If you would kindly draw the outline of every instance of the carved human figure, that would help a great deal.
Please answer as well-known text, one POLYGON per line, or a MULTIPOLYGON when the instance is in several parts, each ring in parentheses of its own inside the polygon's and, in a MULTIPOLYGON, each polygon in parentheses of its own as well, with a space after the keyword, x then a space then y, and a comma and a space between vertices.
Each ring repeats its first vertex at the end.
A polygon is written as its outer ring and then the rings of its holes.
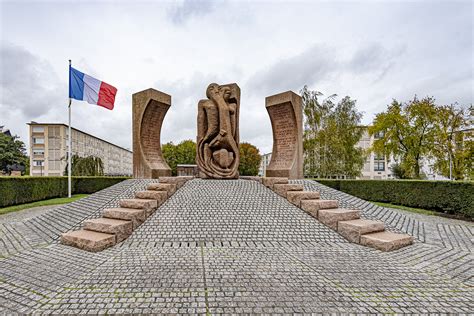
POLYGON ((224 178, 238 178, 239 154, 239 139, 238 126, 240 95, 240 88, 235 84, 230 84, 221 86, 215 83, 211 83, 206 90, 206 95, 208 99, 199 101, 198 106, 198 113, 197 158, 196 158, 202 177, 223 179, 224 178))

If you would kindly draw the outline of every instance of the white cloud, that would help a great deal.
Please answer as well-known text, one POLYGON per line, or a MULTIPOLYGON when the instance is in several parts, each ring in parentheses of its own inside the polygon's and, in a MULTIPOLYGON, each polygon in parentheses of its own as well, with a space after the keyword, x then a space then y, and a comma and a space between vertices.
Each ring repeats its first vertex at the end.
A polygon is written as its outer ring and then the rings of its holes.
POLYGON ((407 100, 415 95, 434 95, 440 103, 473 103, 473 14, 471 1, 457 2, 302 2, 186 1, 172 2, 0 2, 1 70, 0 125, 5 125, 26 141, 28 121, 67 122, 67 60, 72 58, 74 67, 118 87, 115 110, 110 111, 78 101, 73 104, 73 126, 125 147, 131 147, 131 94, 150 87, 172 94, 172 105, 163 124, 162 142, 195 138, 197 102, 205 96, 205 89, 210 82, 225 83, 236 82, 242 89, 240 128, 241 140, 256 144, 264 153, 272 150, 271 128, 264 102, 266 96, 291 89, 297 92, 305 84, 326 94, 349 95, 358 101, 358 108, 366 113, 363 123, 369 123, 375 113, 383 110, 392 98, 407 100))

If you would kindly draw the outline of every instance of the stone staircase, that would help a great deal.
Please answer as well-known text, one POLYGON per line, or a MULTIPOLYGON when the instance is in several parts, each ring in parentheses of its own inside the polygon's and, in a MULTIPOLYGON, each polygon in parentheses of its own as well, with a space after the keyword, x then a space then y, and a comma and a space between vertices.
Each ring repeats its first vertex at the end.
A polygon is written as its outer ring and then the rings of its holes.
POLYGON ((287 178, 271 177, 261 179, 263 184, 281 196, 286 198, 291 203, 299 207, 322 223, 334 230, 351 242, 374 248, 383 251, 392 251, 409 245, 413 243, 413 237, 407 234, 403 234, 386 231, 384 223, 380 221, 369 220, 360 218, 361 210, 340 208, 338 200, 321 200, 319 192, 309 191, 304 191, 303 184, 290 184, 287 178))
POLYGON ((101 218, 88 219, 84 221, 82 229, 65 233, 61 237, 61 243, 91 252, 97 252, 113 246, 129 237, 146 219, 154 213, 156 209, 189 180, 194 177, 159 177, 159 183, 154 183, 148 184, 146 191, 142 191, 136 192, 134 199, 123 199, 118 202, 120 207, 104 209, 101 218))

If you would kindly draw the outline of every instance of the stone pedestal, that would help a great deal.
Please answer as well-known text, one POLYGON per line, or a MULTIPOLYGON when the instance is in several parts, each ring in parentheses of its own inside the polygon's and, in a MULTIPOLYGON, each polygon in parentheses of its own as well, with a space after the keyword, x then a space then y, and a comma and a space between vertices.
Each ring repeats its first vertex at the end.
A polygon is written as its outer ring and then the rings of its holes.
POLYGON ((133 131, 133 174, 134 178, 157 178, 161 176, 171 176, 171 169, 163 158, 161 150, 160 137, 163 120, 171 104, 171 96, 151 88, 146 90, 133 94, 132 99, 133 107, 132 111, 133 131))
POLYGON ((267 97, 266 100, 266 108, 271 120, 273 135, 273 147, 271 161, 266 170, 266 177, 286 177, 290 179, 298 179, 303 178, 303 143, 302 139, 303 135, 302 100, 300 96, 291 91, 290 91, 267 97))

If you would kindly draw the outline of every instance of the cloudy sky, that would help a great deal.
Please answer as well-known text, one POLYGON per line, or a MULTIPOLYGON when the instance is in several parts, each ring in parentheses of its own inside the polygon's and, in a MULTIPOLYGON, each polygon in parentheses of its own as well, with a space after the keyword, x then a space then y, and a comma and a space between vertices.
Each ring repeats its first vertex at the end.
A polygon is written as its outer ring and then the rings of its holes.
POLYGON ((68 59, 72 59, 74 67, 118 88, 115 110, 111 111, 79 101, 73 103, 73 126, 127 148, 131 148, 131 94, 151 87, 172 95, 172 105, 163 123, 162 142, 195 139, 196 129, 197 102, 204 97, 207 85, 212 82, 223 83, 236 82, 242 89, 240 128, 241 140, 253 143, 264 153, 271 151, 272 142, 271 125, 265 109, 264 97, 288 90, 297 92, 306 85, 327 95, 335 93, 341 97, 348 95, 357 100, 358 109, 364 112, 363 123, 369 124, 376 113, 383 111, 393 98, 406 101, 414 96, 434 96, 439 103, 473 104, 473 1, 197 1, 0 1, 0 122, 28 143, 27 121, 67 123, 68 81, 68 59))

